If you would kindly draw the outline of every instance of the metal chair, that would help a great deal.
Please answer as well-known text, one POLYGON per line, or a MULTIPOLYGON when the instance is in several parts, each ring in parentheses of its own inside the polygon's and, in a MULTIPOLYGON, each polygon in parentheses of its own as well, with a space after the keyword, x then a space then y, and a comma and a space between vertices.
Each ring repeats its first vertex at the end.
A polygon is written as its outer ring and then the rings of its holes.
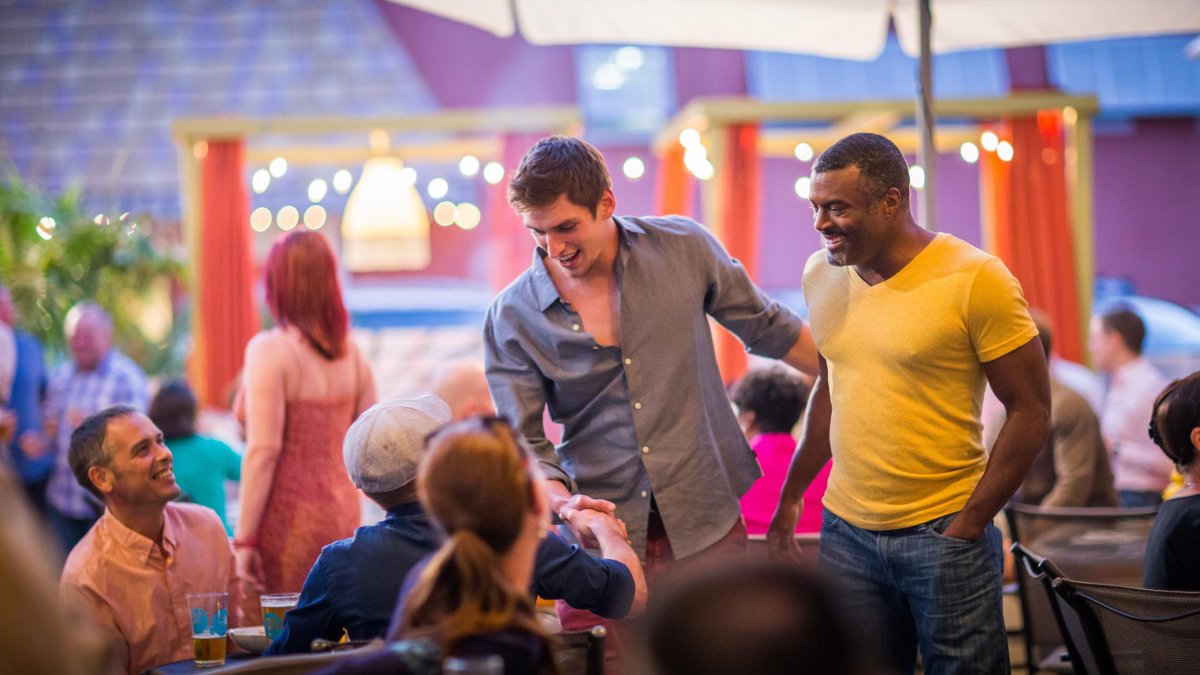
POLYGON ((595 626, 587 630, 565 632, 557 634, 559 644, 555 651, 554 658, 559 671, 563 675, 603 675, 604 665, 605 643, 607 632, 603 626, 595 626))
MULTIPOLYGON (((1157 508, 1046 508, 1012 503, 1005 511, 1012 537, 1030 557, 1026 565, 1052 559, 1052 566, 1071 578, 1089 581, 1131 585, 1140 583, 1145 546, 1157 508)), ((1053 593, 1037 592, 1038 575, 1046 572, 1045 564, 1026 568, 1026 574, 1018 574, 1018 596, 1021 604, 1027 663, 1051 671, 1071 672, 1071 664, 1063 661, 1064 652, 1071 656, 1076 669, 1093 672, 1065 647, 1068 641, 1062 619, 1058 616, 1053 593)))
POLYGON ((1066 673, 1092 673, 1094 669, 1077 646, 1077 642, 1084 642, 1081 628, 1072 628, 1078 621, 1069 623, 1064 614, 1075 612, 1071 607, 1063 607, 1064 603, 1052 590, 1052 581, 1063 577, 1061 572, 1053 562, 1030 551, 1019 543, 1014 543, 1010 549, 1021 569, 1018 573, 1018 592, 1021 602, 1025 651, 1030 671, 1041 670, 1066 673), (1047 648, 1045 638, 1039 643, 1034 636, 1053 636, 1059 638, 1059 644, 1047 648), (1042 592, 1037 592, 1040 585, 1042 592))
POLYGON ((1060 578, 1052 582, 1053 590, 1077 613, 1087 644, 1085 651, 1090 653, 1097 665, 1097 675, 1136 675, 1142 673, 1157 675, 1185 675, 1197 672, 1197 665, 1200 661, 1200 593, 1160 590, 1092 583, 1060 578))

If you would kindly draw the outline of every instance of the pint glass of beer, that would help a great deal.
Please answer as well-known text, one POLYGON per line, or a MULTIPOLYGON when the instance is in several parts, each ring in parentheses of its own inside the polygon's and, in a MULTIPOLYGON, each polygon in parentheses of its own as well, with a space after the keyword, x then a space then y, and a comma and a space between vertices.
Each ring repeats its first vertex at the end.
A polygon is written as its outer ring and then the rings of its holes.
POLYGON ((260 596, 260 600, 263 617, 264 630, 268 639, 273 640, 282 632, 286 612, 296 607, 300 596, 300 593, 284 593, 282 594, 268 594, 260 596))
POLYGON ((224 664, 226 659, 226 638, 228 627, 228 615, 229 595, 224 592, 187 594, 190 613, 195 661, 197 667, 219 666, 224 664))

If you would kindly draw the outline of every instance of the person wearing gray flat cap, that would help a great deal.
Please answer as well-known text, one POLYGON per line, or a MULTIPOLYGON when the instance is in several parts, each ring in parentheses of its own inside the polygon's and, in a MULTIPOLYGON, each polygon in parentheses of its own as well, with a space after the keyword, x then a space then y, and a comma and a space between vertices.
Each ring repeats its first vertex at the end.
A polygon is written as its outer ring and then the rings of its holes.
MULTIPOLYGON (((353 483, 388 513, 382 522, 358 528, 353 537, 326 545, 306 579, 297 607, 286 614, 283 630, 264 655, 308 652, 313 639, 336 641, 345 636, 357 641, 384 637, 403 582, 410 569, 436 549, 442 537, 419 504, 415 480, 425 438, 453 419, 448 405, 435 395, 382 401, 364 412, 347 431, 343 447, 345 466, 353 483)), ((621 618, 644 604, 645 590, 640 568, 635 575, 627 565, 637 560, 630 547, 627 556, 620 551, 602 551, 607 556, 627 561, 594 557, 552 533, 539 547, 532 591, 545 598, 562 599, 574 606, 613 618, 621 618)))

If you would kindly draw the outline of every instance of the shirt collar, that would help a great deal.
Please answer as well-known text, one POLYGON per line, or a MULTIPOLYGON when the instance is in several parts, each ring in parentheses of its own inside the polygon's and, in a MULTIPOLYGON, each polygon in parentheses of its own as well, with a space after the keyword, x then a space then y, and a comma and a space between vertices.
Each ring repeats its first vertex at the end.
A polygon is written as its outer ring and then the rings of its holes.
MULTIPOLYGON (((540 311, 544 312, 557 301, 562 299, 550 276, 543 261, 548 253, 539 247, 535 247, 532 257, 531 270, 531 281, 535 298, 540 311)), ((634 221, 615 216, 613 218, 618 230, 619 247, 618 256, 624 261, 628 254, 628 250, 637 239, 633 235, 645 234, 645 230, 634 221)))
POLYGON ((392 508, 387 510, 387 518, 390 519, 422 514, 423 510, 419 501, 415 501, 397 505, 392 508))
MULTIPOLYGON (((113 515, 111 511, 106 509, 101 519, 101 525, 105 530, 110 540, 118 547, 127 551, 137 559, 140 564, 146 565, 155 554, 156 545, 153 541, 128 527, 113 515)), ((175 529, 172 525, 172 521, 164 508, 163 548, 168 557, 172 556, 177 542, 175 529)))

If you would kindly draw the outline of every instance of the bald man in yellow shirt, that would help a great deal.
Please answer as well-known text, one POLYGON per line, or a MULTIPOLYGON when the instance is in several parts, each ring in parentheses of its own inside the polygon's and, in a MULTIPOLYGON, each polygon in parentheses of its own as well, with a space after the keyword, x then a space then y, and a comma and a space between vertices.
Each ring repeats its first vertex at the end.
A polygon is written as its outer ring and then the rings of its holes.
POLYGON ((925 673, 1009 673, 1007 646, 1001 606, 1001 536, 991 521, 1016 490, 1047 437, 1050 395, 1045 358, 1018 283, 999 260, 947 234, 935 234, 920 227, 910 214, 908 166, 893 142, 874 134, 854 134, 829 147, 813 166, 810 200, 826 248, 810 257, 803 277, 813 334, 821 357, 803 434, 768 535, 774 555, 794 554, 793 535, 805 488, 832 454, 833 467, 824 501, 819 564, 839 585, 838 600, 864 631, 864 644, 878 644, 885 666, 900 673, 913 673, 918 645, 925 673), (981 442, 980 409, 986 380, 1007 410, 1007 420, 989 457, 981 442))

